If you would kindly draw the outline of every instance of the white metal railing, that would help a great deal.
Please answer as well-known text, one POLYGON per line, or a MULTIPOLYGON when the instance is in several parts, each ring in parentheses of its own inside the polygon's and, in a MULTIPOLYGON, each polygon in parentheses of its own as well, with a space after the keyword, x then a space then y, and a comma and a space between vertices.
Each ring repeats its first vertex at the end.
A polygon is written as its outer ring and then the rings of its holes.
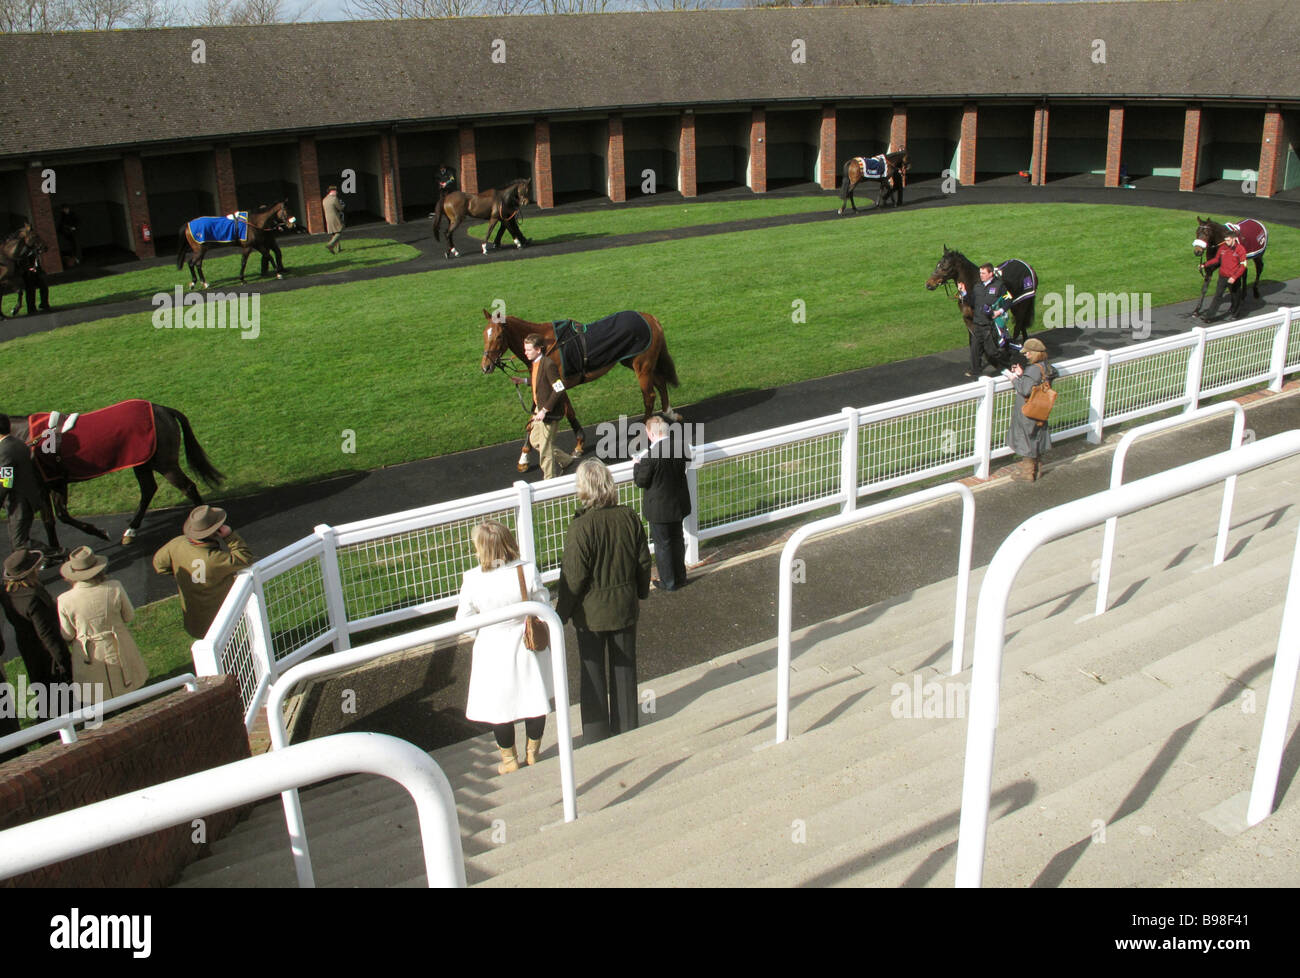
MULTIPOLYGON (((346 670, 406 649, 443 640, 498 623, 533 615, 545 619, 550 629, 552 675, 556 706, 556 715, 564 821, 576 820, 576 794, 569 710, 567 669, 563 625, 554 610, 545 603, 527 600, 504 608, 407 633, 298 664, 287 671, 270 688, 266 708, 271 741, 275 750, 288 747, 288 737, 283 718, 284 702, 294 688, 306 680, 346 670)), ((296 788, 289 788, 282 795, 292 854, 300 887, 314 887, 314 878, 302 810, 296 788)))
MULTIPOLYGON (((1144 424, 1125 433, 1117 446, 1112 463, 1110 488, 1117 488, 1122 484, 1125 461, 1129 450, 1136 440, 1147 435, 1203 420, 1227 412, 1234 413, 1233 430, 1229 448, 1236 448, 1242 444, 1245 428, 1245 412, 1241 404, 1235 401, 1228 401, 1190 411, 1182 415, 1144 424)), ((1094 615, 1101 616, 1107 609, 1109 586, 1117 531, 1118 517, 1106 519, 1101 559, 1098 571, 1098 590, 1094 615)), ((1217 566, 1223 562, 1226 554, 1226 544, 1237 477, 1232 476, 1225 480, 1224 493, 1213 565, 1217 566)))
POLYGON ((430 756, 404 740, 376 733, 347 733, 332 736, 249 758, 32 822, 0 832, 0 880, 235 807, 264 799, 291 787, 354 773, 374 774, 395 780, 411 794, 418 816, 429 887, 464 887, 466 882, 454 799, 447 779, 430 756))
POLYGON ((789 716, 794 555, 802 544, 810 538, 897 511, 928 503, 956 494, 962 500, 962 518, 955 600, 952 675, 961 671, 973 540, 974 500, 972 490, 959 483, 950 483, 878 503, 865 509, 841 514, 808 524, 797 530, 783 548, 779 564, 778 593, 778 637, 776 744, 788 740, 789 716))
MULTIPOLYGON (((1097 524, 1111 516, 1125 515, 1300 453, 1300 430, 1291 431, 1046 510, 1021 524, 999 547, 985 574, 978 601, 955 885, 962 887, 981 886, 986 844, 1007 604, 1016 576, 1029 557, 1043 544, 1097 524)), ((1263 818, 1273 798, 1261 799, 1269 784, 1276 785, 1281 746, 1296 681, 1296 630, 1281 632, 1264 722, 1268 753, 1261 746, 1249 811, 1263 818), (1266 758, 1273 772, 1261 774, 1266 758)), ((1293 574, 1283 621, 1295 625, 1300 611, 1291 601, 1300 602, 1300 589, 1293 574)))
MULTIPOLYGON (((260 709, 267 688, 285 668, 324 648, 347 649, 355 632, 454 608, 463 572, 475 564, 469 536, 474 524, 490 516, 514 527, 524 558, 533 561, 548 583, 556 578, 564 534, 575 502, 574 477, 570 475, 335 527, 319 526, 312 535, 241 573, 207 635, 193 646, 197 674, 237 674, 250 726, 260 709)), ((1011 454, 1001 441, 1015 403, 1010 381, 1001 376, 744 436, 696 446, 687 476, 694 509, 685 524, 688 561, 698 560, 700 542, 830 507, 849 513, 863 496, 965 470, 981 478, 989 476, 992 461, 1011 454)), ((1263 383, 1278 391, 1288 375, 1300 371, 1299 309, 1287 309, 1059 363, 1058 400, 1049 426, 1054 440, 1080 436, 1099 444, 1107 427, 1171 410, 1194 411, 1203 398, 1263 383)), ((639 508, 642 496, 631 483, 631 462, 610 467, 623 503, 639 508)))
MULTIPOLYGON (((106 715, 183 687, 192 692, 198 691, 198 683, 195 675, 188 673, 160 682, 147 685, 133 691, 100 703, 95 703, 28 727, 19 732, 0 739, 0 755, 12 749, 38 741, 55 732, 59 733, 62 744, 77 743, 76 726, 91 721, 99 721, 106 715)), ((79 684, 69 683, 74 687, 79 684)))

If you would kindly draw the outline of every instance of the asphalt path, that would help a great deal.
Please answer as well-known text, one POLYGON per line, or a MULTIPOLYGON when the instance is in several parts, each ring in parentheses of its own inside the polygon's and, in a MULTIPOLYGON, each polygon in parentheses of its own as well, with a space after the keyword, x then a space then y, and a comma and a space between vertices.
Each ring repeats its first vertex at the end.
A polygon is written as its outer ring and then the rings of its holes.
MULTIPOLYGON (((236 498, 215 498, 258 555, 264 556, 307 535, 316 524, 339 524, 502 488, 519 478, 540 479, 537 469, 521 477, 514 471, 518 441, 236 498)), ((703 425, 703 438, 710 442, 882 402, 967 383, 968 349, 963 345, 952 350, 773 389, 738 389, 705 401, 678 406, 686 422, 703 425)), ((641 677, 658 676, 757 641, 774 628, 774 563, 772 573, 734 570, 707 573, 680 594, 655 594, 646 604, 639 655, 641 677)), ((488 261, 513 261, 636 243, 829 220, 872 221, 872 209, 837 219, 834 198, 827 194, 827 211, 609 238, 575 239, 482 255, 475 251, 448 262, 431 238, 429 221, 349 229, 349 237, 376 233, 415 245, 423 252, 418 259, 395 265, 253 284, 264 293, 424 272, 488 261)), ((460 651, 398 667, 386 680, 376 675, 371 704, 384 704, 377 712, 365 710, 374 726, 331 729, 385 729, 431 747, 478 731, 462 719, 467 660, 460 651)), ((1300 202, 1213 194, 1139 190, 1121 191, 1069 185, 1034 188, 1005 182, 966 188, 945 197, 935 182, 909 185, 907 208, 1038 202, 1120 203, 1213 213, 1236 213, 1300 228, 1300 202)), ((178 532, 188 506, 151 510, 131 548, 87 538, 67 526, 59 529, 65 547, 87 543, 110 558, 109 573, 122 582, 137 605, 169 597, 175 589, 149 567, 151 553, 178 532)), ((904 585, 919 586, 933 562, 922 550, 911 558, 917 570, 907 571, 908 547, 900 547, 882 581, 863 574, 862 562, 825 585, 840 594, 827 607, 861 607, 861 595, 888 596, 904 585)), ((1133 330, 1124 322, 1118 328, 1062 329, 1038 332, 1057 361, 1134 343, 1133 330)), ((144 301, 64 310, 0 325, 0 339, 103 317, 153 309, 144 301)), ((1244 315, 1300 303, 1300 280, 1280 282, 1269 279, 1266 265, 1262 301, 1248 300, 1244 315)), ((1150 337, 1182 332, 1196 325, 1189 301, 1152 310, 1150 337)), ((1019 509, 1003 520, 981 516, 983 531, 1000 540, 1026 515, 1019 509)), ((1294 398, 1284 398, 1268 411, 1278 413, 1277 430, 1300 426, 1294 398)), ((129 520, 129 513, 92 518, 116 539, 129 520)), ((1032 488, 1034 500, 1044 500, 1057 491, 1050 478, 1032 488)), ((557 208, 562 212, 605 210, 616 205, 594 202, 557 208)), ((625 206, 650 206, 682 198, 663 194, 625 206)), ((749 191, 729 191, 707 199, 753 198, 749 191)), ((595 419, 588 419, 588 445, 594 445, 595 419)), ((1078 441, 1063 445, 1063 452, 1076 451, 1078 441)), ((1025 489, 1007 487, 1012 496, 1023 496, 1025 489)), ((918 285, 929 271, 918 269, 918 285)), ((954 313, 954 340, 960 328, 954 313)), ((56 569, 46 577, 58 583, 56 569)))

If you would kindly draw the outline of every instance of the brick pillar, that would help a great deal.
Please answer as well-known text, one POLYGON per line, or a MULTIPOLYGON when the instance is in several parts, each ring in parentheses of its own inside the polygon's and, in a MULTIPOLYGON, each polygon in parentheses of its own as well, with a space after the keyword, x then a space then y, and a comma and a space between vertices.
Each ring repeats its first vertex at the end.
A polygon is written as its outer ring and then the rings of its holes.
POLYGON ((958 180, 962 186, 972 185, 975 181, 976 167, 976 151, 978 110, 975 103, 967 103, 963 110, 960 142, 961 148, 958 180))
POLYGON ((1196 188, 1199 165, 1200 144, 1202 121, 1202 109, 1198 106, 1188 106, 1185 110, 1184 128, 1179 187, 1180 191, 1192 191, 1196 188))
POLYGON ((380 172, 384 219, 389 224, 401 224, 401 200, 396 178, 396 165, 395 138, 388 133, 380 133, 380 172))
POLYGON ((612 114, 608 120, 607 171, 607 188, 609 199, 614 202, 625 202, 627 198, 623 125, 623 117, 619 114, 612 114))
POLYGON ((818 180, 822 189, 834 189, 838 182, 837 139, 837 120, 836 107, 832 105, 823 105, 822 112, 819 146, 819 169, 818 180))
POLYGON ((755 193, 767 193, 766 142, 765 109, 755 107, 752 111, 749 152, 750 156, 750 189, 755 193))
POLYGON ((1264 198, 1272 197, 1280 188, 1284 173, 1286 154, 1285 128, 1282 115, 1276 105, 1269 105, 1265 112, 1256 195, 1264 198))
POLYGON ((1122 151, 1124 120, 1124 105, 1111 105, 1109 109, 1107 132, 1107 145, 1106 170, 1104 183, 1105 187, 1120 187, 1119 175, 1122 158, 1122 151))
POLYGON ((679 144, 679 191, 685 197, 697 197, 696 149, 695 138, 695 116, 691 114, 682 114, 680 121, 679 144))
POLYGON ((145 241, 140 233, 140 225, 150 223, 148 201, 141 159, 138 153, 128 153, 123 156, 123 169, 128 208, 129 231, 137 258, 150 259, 156 257, 153 240, 145 241))
POLYGON ((535 142, 533 166, 533 191, 532 198, 542 209, 554 208, 553 176, 552 170, 549 126, 549 120, 543 118, 535 120, 535 142))
POLYGON ((459 131, 459 178, 460 188, 463 192, 473 194, 478 192, 475 133, 473 127, 469 125, 461 125, 459 131))
POLYGON ((1049 131, 1049 108, 1044 105, 1036 108, 1034 117, 1033 134, 1033 151, 1031 161, 1031 184, 1040 186, 1046 183, 1047 150, 1049 131))
POLYGON ((313 234, 325 232, 326 228, 322 204, 322 192, 316 145, 314 136, 304 135, 299 138, 299 161, 300 181, 306 213, 308 231, 313 234))
POLYGON ((904 148, 907 141, 907 107, 903 105, 894 105, 890 128, 889 145, 888 150, 892 152, 904 148))
POLYGON ((56 273, 64 270, 57 243, 58 239, 53 207, 49 194, 43 191, 42 167, 29 167, 26 171, 28 199, 33 229, 47 246, 43 256, 43 267, 47 273, 56 273))
POLYGON ((232 213, 238 209, 237 191, 231 151, 228 145, 219 145, 214 150, 214 168, 217 186, 218 208, 221 214, 232 213))

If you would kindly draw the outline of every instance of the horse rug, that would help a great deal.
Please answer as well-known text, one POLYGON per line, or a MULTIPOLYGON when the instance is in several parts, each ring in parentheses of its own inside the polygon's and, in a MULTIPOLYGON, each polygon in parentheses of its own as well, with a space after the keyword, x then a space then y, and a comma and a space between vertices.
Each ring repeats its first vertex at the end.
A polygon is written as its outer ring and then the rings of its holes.
POLYGON ((1239 235, 1240 242, 1245 249, 1247 258, 1253 258, 1265 252, 1268 237, 1266 228, 1259 222, 1253 219, 1248 219, 1237 224, 1227 223, 1227 227, 1239 235))
POLYGON ((1017 259, 1010 259, 998 265, 996 269, 1012 298, 1013 306, 1026 299, 1033 297, 1036 292, 1037 280, 1035 271, 1026 263, 1017 259))
POLYGON ((870 158, 860 157, 856 158, 864 179, 880 180, 884 178, 887 172, 888 166, 884 153, 870 158))
MULTIPOLYGON (((112 472, 143 464, 153 457, 156 449, 156 430, 152 403, 146 400, 132 399, 95 411, 79 415, 73 429, 60 435, 58 453, 62 463, 62 473, 54 466, 49 477, 57 477, 65 472, 69 481, 85 481, 112 472)), ((34 457, 40 467, 50 412, 29 415, 28 422, 34 457)))
POLYGON ((224 217, 202 217, 191 220, 187 226, 189 236, 193 244, 218 244, 247 243, 249 232, 247 212, 237 212, 236 214, 224 217))
POLYGON ((562 374, 567 377, 583 374, 635 357, 649 348, 651 341, 651 327, 640 314, 634 311, 623 311, 585 325, 569 320, 552 322, 561 352, 562 374))

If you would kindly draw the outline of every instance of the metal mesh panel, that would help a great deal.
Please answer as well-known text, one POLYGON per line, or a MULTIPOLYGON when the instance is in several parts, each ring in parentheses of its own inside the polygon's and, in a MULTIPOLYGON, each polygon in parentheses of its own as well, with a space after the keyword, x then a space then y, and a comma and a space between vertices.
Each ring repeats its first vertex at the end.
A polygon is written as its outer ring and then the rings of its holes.
POLYGON ((278 661, 327 632, 330 626, 320 558, 312 558, 262 583, 270 630, 273 660, 278 661))
POLYGON ((914 414, 861 425, 858 430, 858 464, 857 481, 859 488, 917 472, 973 455, 979 398, 919 411, 914 414))
POLYGON ((1088 423, 1089 419, 1092 384, 1095 376, 1095 371, 1084 371, 1067 377, 1060 377, 1053 384, 1053 388, 1058 394, 1049 419, 1049 429, 1053 432, 1065 431, 1088 423))
POLYGON ((1207 390, 1227 386, 1250 377, 1256 377, 1270 369, 1275 328, 1253 330, 1232 336, 1207 340, 1202 375, 1201 390, 1207 390))
POLYGON ((459 594, 464 572, 477 564, 470 536, 474 527, 488 519, 501 522, 517 534, 516 511, 510 508, 337 548, 338 562, 346 615, 349 622, 459 594))
POLYGON ((1300 316, 1293 317, 1290 327, 1286 360, 1287 369, 1300 366, 1300 316))
MULTIPOLYGON (((568 494, 556 498, 534 503, 532 514, 537 564, 540 574, 560 568, 567 532, 579 505, 575 494, 568 494)), ((643 494, 630 479, 616 484, 619 504, 632 507, 644 523, 644 516, 641 509, 643 494)))
POLYGON ((1187 366, 1193 349, 1188 347, 1168 351, 1148 357, 1117 364, 1111 364, 1107 380, 1105 415, 1109 419, 1116 415, 1164 404, 1182 397, 1185 390, 1187 366))
POLYGON ((699 504, 698 528, 704 530, 835 495, 840 491, 841 433, 831 433, 802 441, 761 449, 736 457, 711 462, 699 468, 697 477, 699 504))
POLYGON ((253 653, 252 626, 248 613, 240 614, 239 620, 226 644, 218 650, 218 659, 223 675, 235 675, 239 687, 241 700, 245 708, 249 706, 256 695, 259 679, 255 657, 253 653))

